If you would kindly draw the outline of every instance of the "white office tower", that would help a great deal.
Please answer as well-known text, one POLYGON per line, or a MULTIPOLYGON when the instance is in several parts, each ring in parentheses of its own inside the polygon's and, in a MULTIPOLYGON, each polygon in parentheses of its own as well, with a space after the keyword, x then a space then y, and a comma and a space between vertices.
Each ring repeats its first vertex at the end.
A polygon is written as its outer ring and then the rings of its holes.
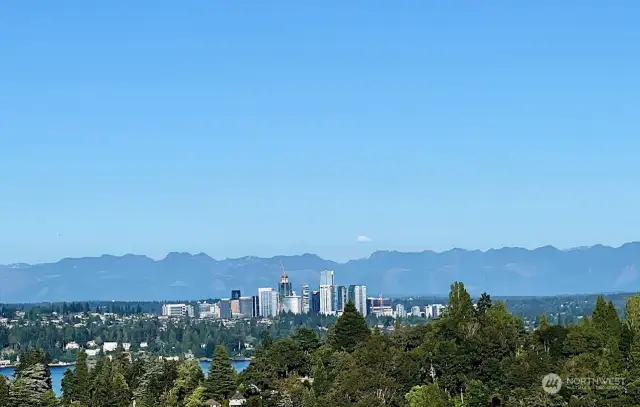
POLYGON ((442 304, 433 304, 431 305, 427 305, 425 309, 425 316, 426 318, 431 319, 438 318, 446 307, 442 304))
POLYGON ((258 291, 260 317, 274 317, 277 315, 279 306, 278 299, 278 293, 272 288, 259 288, 258 291))
POLYGON ((397 304, 396 306, 394 318, 406 318, 407 314, 405 308, 403 304, 397 304))
POLYGON ((294 314, 300 314, 302 306, 301 305, 301 297, 293 293, 293 295, 286 296, 283 298, 282 311, 286 313, 286 312, 290 312, 294 314))
POLYGON ((334 301, 334 290, 335 288, 334 271, 330 270, 326 270, 320 272, 320 314, 327 315, 333 315, 335 310, 334 301))
POLYGON ((357 310, 361 315, 366 316, 367 314, 367 291, 366 286, 362 285, 350 285, 348 288, 348 301, 352 302, 357 310))
POLYGON ((163 304, 162 309, 162 315, 170 317, 194 317, 194 306, 187 304, 163 304))
POLYGON ((413 306, 411 309, 411 315, 414 317, 420 317, 421 315, 422 314, 419 306, 413 306))
POLYGON ((302 286, 301 307, 301 312, 304 313, 309 313, 310 311, 311 298, 310 296, 311 294, 309 285, 304 285, 302 286))

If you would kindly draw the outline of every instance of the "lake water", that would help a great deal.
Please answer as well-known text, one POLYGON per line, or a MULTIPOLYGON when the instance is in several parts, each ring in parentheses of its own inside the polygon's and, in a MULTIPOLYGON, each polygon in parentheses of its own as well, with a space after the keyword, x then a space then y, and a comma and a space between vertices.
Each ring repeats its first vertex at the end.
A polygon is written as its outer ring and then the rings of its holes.
MULTIPOLYGON (((72 369, 73 371, 73 366, 69 366, 63 367, 59 366, 55 366, 50 368, 52 377, 52 386, 55 393, 59 396, 61 395, 61 381, 63 376, 66 369, 72 369)), ((249 361, 241 360, 243 361, 232 361, 232 365, 236 371, 240 372, 247 368, 249 361)), ((10 377, 12 377, 14 373, 14 368, 0 368, 0 374, 10 377)), ((206 375, 208 372, 210 362, 200 362, 200 366, 206 375)))

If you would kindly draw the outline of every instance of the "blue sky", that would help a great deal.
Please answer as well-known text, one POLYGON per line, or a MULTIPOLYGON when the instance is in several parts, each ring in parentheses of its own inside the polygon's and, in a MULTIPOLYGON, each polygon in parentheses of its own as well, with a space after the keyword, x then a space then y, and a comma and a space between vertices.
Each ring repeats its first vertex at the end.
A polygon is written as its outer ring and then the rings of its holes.
POLYGON ((162 258, 169 251, 206 252, 215 257, 313 252, 335 260, 364 256, 377 249, 409 250, 553 245, 567 247, 600 243, 614 245, 637 239, 640 228, 639 112, 640 103, 640 39, 638 2, 526 2, 324 1, 175 2, 174 1, 8 2, 0 17, 0 263, 54 261, 58 258, 133 252, 162 258), (359 234, 373 241, 357 244, 359 234))

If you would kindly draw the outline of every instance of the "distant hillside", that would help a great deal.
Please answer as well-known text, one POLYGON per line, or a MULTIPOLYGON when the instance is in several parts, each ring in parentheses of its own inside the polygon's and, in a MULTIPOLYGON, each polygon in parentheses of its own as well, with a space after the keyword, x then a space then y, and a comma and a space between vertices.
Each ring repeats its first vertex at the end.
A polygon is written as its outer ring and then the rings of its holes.
POLYGON ((492 249, 487 251, 455 249, 440 253, 431 251, 408 253, 389 251, 377 251, 368 258, 339 263, 323 259, 312 254, 266 258, 250 257, 235 259, 216 260, 205 254, 171 253, 160 261, 139 255, 112 256, 108 255, 91 258, 63 259, 55 263, 29 265, 19 264, 0 266, 0 302, 66 301, 71 300, 150 300, 228 297, 231 289, 241 289, 244 294, 253 295, 260 286, 276 286, 279 280, 281 261, 285 266, 297 292, 305 282, 317 288, 321 269, 335 269, 337 285, 366 284, 370 295, 446 294, 452 281, 463 281, 473 294, 486 291, 493 295, 527 296, 640 290, 637 267, 640 263, 640 242, 634 242, 615 248, 598 245, 592 247, 562 250, 547 246, 532 250, 521 248, 492 249))

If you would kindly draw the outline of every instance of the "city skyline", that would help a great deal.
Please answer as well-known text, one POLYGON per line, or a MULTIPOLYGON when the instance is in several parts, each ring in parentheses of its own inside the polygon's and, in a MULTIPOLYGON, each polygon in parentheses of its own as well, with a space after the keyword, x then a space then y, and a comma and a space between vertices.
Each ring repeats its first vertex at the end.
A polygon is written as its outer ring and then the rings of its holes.
MULTIPOLYGON (((216 314, 221 318, 230 318, 234 316, 274 317, 282 313, 290 312, 296 314, 315 312, 325 315, 340 315, 347 303, 351 302, 359 313, 366 317, 369 306, 374 307, 374 303, 377 299, 367 297, 367 289, 365 285, 352 284, 348 285, 335 285, 335 270, 321 270, 318 286, 319 290, 312 290, 310 284, 303 281, 300 285, 300 295, 295 291, 283 264, 281 264, 282 274, 276 288, 270 287, 259 287, 255 296, 242 296, 241 289, 231 289, 231 298, 222 298, 213 303, 199 302, 199 313, 207 316, 216 314), (317 295, 318 299, 313 298, 317 295)), ((182 304, 169 304, 170 310, 165 315, 190 315, 194 313, 193 307, 189 310, 190 305, 182 304)), ((163 307, 163 315, 165 312, 166 303, 163 307)))

